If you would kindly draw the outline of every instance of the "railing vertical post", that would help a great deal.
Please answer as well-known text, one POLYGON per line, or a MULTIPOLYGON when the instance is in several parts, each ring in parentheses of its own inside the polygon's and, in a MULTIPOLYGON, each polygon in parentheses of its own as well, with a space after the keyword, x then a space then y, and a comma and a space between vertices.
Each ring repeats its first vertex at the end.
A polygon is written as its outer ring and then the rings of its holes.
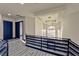
POLYGON ((27 45, 27 34, 26 37, 26 41, 25 45, 27 45))
POLYGON ((47 50, 48 48, 48 38, 47 40, 47 50))
POLYGON ((42 48, 42 36, 41 38, 41 50, 42 48))
POLYGON ((55 40, 53 38, 53 45, 54 43, 53 47, 54 52, 55 50, 55 40))
POLYGON ((7 42, 7 57, 9 55, 9 51, 8 40, 6 40, 7 42))
POLYGON ((67 47, 68 45, 67 50, 67 56, 69 56, 69 43, 70 39, 68 39, 68 43, 67 47))

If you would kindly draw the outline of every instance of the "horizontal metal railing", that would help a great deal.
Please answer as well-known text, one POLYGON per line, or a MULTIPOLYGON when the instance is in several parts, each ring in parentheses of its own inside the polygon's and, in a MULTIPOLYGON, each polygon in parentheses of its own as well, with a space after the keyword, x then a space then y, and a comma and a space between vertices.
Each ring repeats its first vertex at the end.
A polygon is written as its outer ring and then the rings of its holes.
POLYGON ((69 55, 74 56, 79 56, 79 45, 78 45, 74 42, 70 40, 69 43, 69 55))
POLYGON ((1 40, 0 43, 0 56, 8 56, 8 41, 6 40, 1 40))
POLYGON ((62 56, 69 56, 69 55, 73 56, 76 55, 74 56, 79 55, 79 46, 75 43, 69 39, 65 38, 48 38, 40 36, 28 35, 26 35, 26 46, 27 46, 41 50, 55 55, 62 56))

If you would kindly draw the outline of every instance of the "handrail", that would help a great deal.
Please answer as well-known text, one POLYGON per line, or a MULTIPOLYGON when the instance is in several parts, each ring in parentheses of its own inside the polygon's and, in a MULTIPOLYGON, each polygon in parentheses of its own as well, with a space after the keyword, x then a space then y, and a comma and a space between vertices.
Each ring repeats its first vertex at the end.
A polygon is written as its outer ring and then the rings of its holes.
POLYGON ((79 45, 74 42, 70 40, 69 43, 69 52, 74 55, 77 56, 79 56, 79 45))
POLYGON ((8 40, 1 40, 0 43, 0 55, 3 56, 8 56, 8 40))
POLYGON ((26 46, 27 46, 41 50, 47 52, 60 56, 67 56, 65 55, 69 56, 70 55, 75 56, 79 55, 79 45, 78 45, 69 39, 67 38, 49 38, 41 36, 30 35, 26 35, 26 46), (61 39, 63 40, 60 40, 61 39))

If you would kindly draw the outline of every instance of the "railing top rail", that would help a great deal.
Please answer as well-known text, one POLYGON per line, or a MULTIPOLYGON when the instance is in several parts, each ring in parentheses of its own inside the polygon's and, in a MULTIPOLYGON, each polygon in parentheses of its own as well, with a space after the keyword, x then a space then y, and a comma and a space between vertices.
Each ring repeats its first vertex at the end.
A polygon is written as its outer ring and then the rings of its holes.
POLYGON ((5 40, 1 40, 0 42, 0 46, 2 44, 4 44, 8 42, 5 40))
POLYGON ((1 40, 0 43, 0 52, 1 50, 0 55, 3 56, 8 56, 8 40, 1 40))
POLYGON ((70 40, 69 43, 70 41, 70 45, 71 44, 78 48, 79 50, 79 45, 74 42, 70 40))
POLYGON ((25 35, 28 37, 38 38, 39 40, 39 38, 44 39, 48 39, 52 40, 53 39, 54 40, 65 41, 69 40, 69 38, 64 38, 54 37, 50 37, 42 36, 30 35, 25 35))

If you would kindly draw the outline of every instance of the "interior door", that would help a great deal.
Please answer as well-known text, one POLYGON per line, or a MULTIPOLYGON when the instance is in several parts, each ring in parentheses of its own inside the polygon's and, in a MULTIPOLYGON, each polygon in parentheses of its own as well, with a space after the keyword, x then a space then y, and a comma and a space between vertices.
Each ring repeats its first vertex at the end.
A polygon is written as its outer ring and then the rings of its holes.
POLYGON ((15 22, 15 36, 16 38, 20 38, 20 22, 15 22))
POLYGON ((20 22, 15 22, 15 37, 18 38, 23 39, 23 21, 18 21, 20 22))
POLYGON ((3 32, 4 40, 12 39, 13 29, 13 25, 11 21, 3 21, 3 32))

